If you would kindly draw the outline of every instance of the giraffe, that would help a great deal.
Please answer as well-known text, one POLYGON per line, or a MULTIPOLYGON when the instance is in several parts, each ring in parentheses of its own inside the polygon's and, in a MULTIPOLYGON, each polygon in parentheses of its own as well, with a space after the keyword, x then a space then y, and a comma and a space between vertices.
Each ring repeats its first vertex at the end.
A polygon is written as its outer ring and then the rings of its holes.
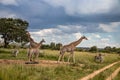
POLYGON ((12 56, 17 57, 18 53, 19 55, 19 51, 16 47, 13 51, 12 49, 12 56))
POLYGON ((39 49, 41 46, 44 41, 45 43, 45 40, 43 39, 38 43, 35 42, 31 37, 29 32, 26 33, 28 37, 28 39, 30 43, 28 51, 28 57, 29 61, 30 61, 35 61, 36 57, 37 58, 39 54, 39 49), (34 60, 33 59, 33 54, 34 56, 34 60))
POLYGON ((85 36, 82 36, 81 38, 76 41, 69 43, 71 44, 65 45, 60 49, 59 59, 58 57, 58 62, 62 59, 63 62, 64 60, 64 56, 65 52, 70 52, 69 56, 68 57, 68 63, 71 57, 73 58, 73 62, 75 63, 74 52, 75 49, 77 45, 81 43, 83 39, 88 40, 85 36))

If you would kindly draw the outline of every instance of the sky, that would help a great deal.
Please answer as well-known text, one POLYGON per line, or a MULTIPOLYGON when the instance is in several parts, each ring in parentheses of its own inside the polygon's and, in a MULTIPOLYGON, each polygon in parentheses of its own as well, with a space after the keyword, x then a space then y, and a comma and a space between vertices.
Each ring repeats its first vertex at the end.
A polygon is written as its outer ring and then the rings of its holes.
POLYGON ((0 0, 0 18, 6 17, 7 18, 20 18, 29 22, 29 25, 28 30, 30 33, 33 39, 37 42, 41 41, 44 38, 46 42, 45 44, 48 44, 52 42, 58 43, 62 43, 64 45, 69 44, 70 42, 78 40, 80 37, 84 35, 85 36, 89 39, 88 40, 84 40, 77 46, 80 47, 89 47, 96 46, 100 48, 103 48, 107 46, 116 47, 120 47, 120 35, 119 37, 120 29, 120 0, 0 0))

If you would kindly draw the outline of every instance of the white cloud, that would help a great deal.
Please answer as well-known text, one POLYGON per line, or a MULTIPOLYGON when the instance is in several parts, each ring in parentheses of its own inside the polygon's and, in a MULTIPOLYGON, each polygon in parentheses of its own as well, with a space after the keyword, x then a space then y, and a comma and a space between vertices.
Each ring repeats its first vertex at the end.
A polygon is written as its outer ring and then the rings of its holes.
POLYGON ((37 32, 31 32, 31 34, 36 34, 42 36, 46 36, 53 35, 57 33, 58 33, 62 32, 58 29, 51 28, 49 29, 44 29, 37 32))
MULTIPOLYGON (((59 25, 54 28, 43 29, 36 32, 34 31, 35 32, 30 32, 34 38, 35 40, 35 41, 39 42, 40 40, 40 39, 44 38, 46 40, 46 44, 48 44, 52 42, 59 43, 63 43, 61 44, 65 45, 73 41, 75 41, 79 39, 83 34, 80 32, 81 28, 81 27, 76 26, 72 27, 74 25, 59 25), (75 32, 74 30, 75 28, 75 32)), ((90 33, 88 34, 84 33, 84 35, 89 39, 86 41, 84 41, 80 44, 77 46, 86 47, 90 47, 95 45, 96 46, 100 48, 105 48, 103 47, 109 46, 113 47, 114 46, 118 47, 119 46, 112 36, 113 35, 101 33, 90 33)))
POLYGON ((0 13, 0 17, 4 17, 11 18, 15 18, 16 16, 17 15, 11 12, 7 11, 5 11, 1 10, 0 13))
POLYGON ((80 39, 80 38, 82 35, 80 32, 78 33, 74 33, 73 35, 77 38, 75 39, 80 39))
POLYGON ((108 42, 111 40, 108 38, 102 38, 101 40, 103 43, 108 42))
POLYGON ((96 38, 100 38, 102 37, 98 34, 94 33, 91 35, 94 36, 96 38))
POLYGON ((85 31, 85 28, 81 25, 58 25, 57 28, 63 32, 66 33, 76 33, 85 31))
POLYGON ((99 28, 106 32, 116 32, 118 27, 120 26, 120 22, 113 22, 109 24, 99 24, 99 28))
POLYGON ((97 36, 96 34, 92 33, 90 34, 88 34, 87 38, 88 36, 88 41, 86 41, 84 45, 82 45, 80 46, 84 46, 85 44, 85 46, 89 47, 96 46, 99 48, 103 48, 107 46, 116 47, 120 47, 119 43, 113 39, 115 38, 111 37, 113 36, 109 34, 99 33, 98 32, 97 36), (97 37, 98 34, 100 36, 100 38, 97 38, 97 37), (95 34, 96 35, 96 36, 95 38, 95 34))
POLYGON ((16 1, 17 0, 0 0, 0 4, 1 3, 5 5, 18 5, 16 1))
POLYGON ((31 32, 30 32, 33 37, 35 40, 35 41, 39 42, 39 38, 44 38, 48 41, 46 41, 47 43, 54 42, 59 42, 57 43, 61 42, 63 44, 67 44, 72 41, 79 39, 82 35, 79 31, 78 33, 79 26, 69 27, 73 25, 64 26, 66 25, 59 25, 55 28, 53 28, 43 29, 36 32, 37 31, 31 32))
MULTIPOLYGON (((44 29, 38 32, 30 32, 32 36, 35 40, 35 41, 39 42, 42 38, 44 38, 46 42, 46 44, 50 44, 52 42, 58 43, 62 43, 64 45, 68 44, 79 39, 82 35, 80 32, 76 33, 64 34, 56 34, 57 30, 60 31, 62 31, 57 29, 51 28, 53 29, 49 28, 51 29, 44 29), (43 36, 44 35, 46 36, 43 36)), ((91 34, 85 34, 88 39, 86 42, 86 40, 81 42, 82 43, 77 46, 86 47, 90 47, 95 45, 96 46, 100 48, 104 48, 104 47, 108 46, 115 47, 113 46, 118 47, 120 46, 117 42, 114 42, 114 40, 111 36, 111 38, 107 37, 110 35, 102 33, 101 34, 103 35, 98 34, 100 33, 97 34, 89 33, 91 34), (106 35, 106 37, 101 36, 104 35, 102 34, 106 35)))
POLYGON ((64 8, 66 13, 70 15, 81 14, 88 14, 101 13, 105 13, 110 11, 112 7, 113 8, 117 2, 117 0, 45 0, 47 3, 54 7, 63 7, 64 8))
POLYGON ((112 38, 112 35, 108 35, 109 38, 112 38))
POLYGON ((1 43, 5 40, 3 39, 2 37, 1 39, 2 35, 0 35, 0 43, 1 43))
POLYGON ((31 34, 40 34, 38 35, 43 36, 56 35, 61 35, 65 34, 63 35, 70 34, 74 34, 75 32, 75 35, 80 35, 80 32, 83 30, 81 26, 75 25, 60 25, 56 26, 56 28, 51 28, 39 30, 38 32, 31 32, 31 34))

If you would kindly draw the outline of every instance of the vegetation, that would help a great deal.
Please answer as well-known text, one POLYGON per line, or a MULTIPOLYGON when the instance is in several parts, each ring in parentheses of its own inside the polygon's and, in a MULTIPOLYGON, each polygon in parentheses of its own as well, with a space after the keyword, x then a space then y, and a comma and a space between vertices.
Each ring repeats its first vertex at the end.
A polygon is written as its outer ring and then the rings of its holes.
POLYGON ((102 72, 98 75, 93 78, 92 80, 101 80, 99 79, 104 80, 114 72, 120 65, 120 63, 118 64, 117 64, 106 70, 102 72))
POLYGON ((26 21, 24 21, 20 19, 6 18, 0 18, 0 35, 2 35, 1 39, 2 37, 4 39, 4 43, 5 45, 4 46, 5 48, 9 46, 8 45, 9 43, 14 41, 17 42, 26 42, 27 40, 27 38, 25 34, 26 32, 26 30, 28 26, 28 22, 26 21))
POLYGON ((98 50, 97 46, 93 46, 88 50, 91 52, 98 52, 98 50))
POLYGON ((59 49, 63 46, 62 45, 61 43, 57 43, 57 44, 53 42, 49 43, 51 44, 46 44, 42 45, 41 49, 42 47, 42 49, 46 49, 57 50, 61 50, 59 49))
MULTIPOLYGON (((41 66, 43 65, 37 66, 30 65, 18 64, 10 64, 0 63, 1 64, 0 69, 0 80, 32 80, 68 80, 66 79, 72 80, 76 80, 93 72, 94 71, 99 69, 109 64, 119 60, 120 58, 118 55, 119 54, 107 54, 101 53, 105 55, 104 57, 104 61, 105 62, 101 63, 94 62, 94 56, 97 54, 92 54, 88 52, 80 52, 76 51, 75 54, 76 62, 75 64, 71 64, 67 65, 57 64, 57 66, 52 65, 46 66, 41 66)), ((7 59, 22 60, 26 60, 27 62, 27 54, 26 49, 19 49, 20 52, 17 57, 13 57, 11 54, 11 50, 13 49, 7 49, 1 48, 0 51, 0 59, 7 59)), ((58 57, 59 51, 55 50, 49 50, 45 49, 41 51, 39 58, 39 60, 52 60, 57 61, 58 57)), ((65 61, 67 61, 68 55, 68 53, 66 53, 65 56, 65 61)))
MULTIPOLYGON (((90 47, 85 48, 83 47, 78 47, 77 46, 76 51, 85 52, 98 53, 98 52, 105 53, 116 53, 120 54, 120 48, 113 47, 107 46, 104 48, 97 48, 97 46, 91 46, 93 47, 88 48, 90 47)), ((57 44, 53 42, 49 43, 51 44, 46 44, 42 45, 42 49, 46 49, 57 50, 61 50, 59 49, 63 46, 62 45, 61 43, 57 43, 57 44)))

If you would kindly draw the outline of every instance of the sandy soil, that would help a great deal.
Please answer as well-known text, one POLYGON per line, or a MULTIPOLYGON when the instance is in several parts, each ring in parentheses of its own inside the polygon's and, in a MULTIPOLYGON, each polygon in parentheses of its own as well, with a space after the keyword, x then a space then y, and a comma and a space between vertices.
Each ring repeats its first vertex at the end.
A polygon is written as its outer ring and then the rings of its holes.
POLYGON ((120 70, 120 67, 116 69, 106 80, 112 80, 116 77, 120 70))
POLYGON ((120 61, 116 62, 115 62, 102 68, 98 70, 97 70, 90 74, 78 80, 89 80, 96 76, 98 74, 111 67, 116 64, 120 62, 120 61))
POLYGON ((29 65, 42 66, 56 66, 62 64, 71 64, 67 62, 62 63, 64 62, 60 62, 58 63, 57 61, 47 60, 38 60, 38 63, 35 64, 31 63, 31 65, 28 61, 22 60, 12 60, 4 59, 0 59, 0 64, 17 64, 29 65), (28 64, 26 64, 26 63, 27 63, 28 64))

